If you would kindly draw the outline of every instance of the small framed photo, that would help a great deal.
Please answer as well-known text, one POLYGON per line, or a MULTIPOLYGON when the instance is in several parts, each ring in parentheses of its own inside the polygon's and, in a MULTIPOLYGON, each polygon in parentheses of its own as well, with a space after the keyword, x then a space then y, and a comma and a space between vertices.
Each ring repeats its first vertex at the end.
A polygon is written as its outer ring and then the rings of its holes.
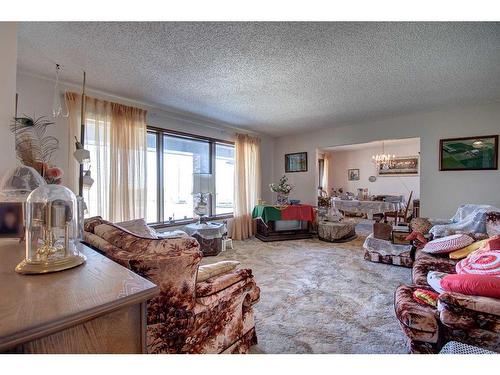
POLYGON ((22 238, 24 234, 23 202, 0 202, 0 238, 22 238))
POLYGON ((348 181, 358 181, 360 178, 360 170, 358 169, 348 169, 348 181))
POLYGON ((486 170, 498 170, 498 135, 491 135, 489 136, 482 136, 446 139, 441 139, 439 144, 440 162, 440 171, 486 170))
POLYGON ((298 172, 306 172, 308 169, 307 152, 301 152, 297 153, 285 154, 285 173, 298 172))

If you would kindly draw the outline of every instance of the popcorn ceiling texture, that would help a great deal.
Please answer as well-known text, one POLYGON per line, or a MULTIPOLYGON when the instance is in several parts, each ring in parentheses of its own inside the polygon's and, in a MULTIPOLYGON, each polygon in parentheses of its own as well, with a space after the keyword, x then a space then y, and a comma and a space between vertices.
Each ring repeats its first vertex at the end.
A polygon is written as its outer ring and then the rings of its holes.
POLYGON ((19 70, 53 78, 54 68, 50 61, 63 65, 62 79, 77 83, 81 81, 79 69, 86 68, 89 87, 131 99, 190 113, 276 136, 353 121, 359 122, 377 116, 382 116, 462 104, 500 99, 500 23, 196 23, 192 22, 132 23, 36 23, 25 22, 19 25, 18 60, 19 70))

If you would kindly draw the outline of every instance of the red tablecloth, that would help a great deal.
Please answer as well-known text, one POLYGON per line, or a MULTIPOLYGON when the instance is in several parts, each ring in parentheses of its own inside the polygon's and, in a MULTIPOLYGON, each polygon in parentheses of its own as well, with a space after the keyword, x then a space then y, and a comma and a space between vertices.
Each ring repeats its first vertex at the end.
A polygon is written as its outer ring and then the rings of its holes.
POLYGON ((314 211, 313 206, 307 205, 290 205, 285 209, 281 211, 281 220, 291 220, 310 221, 314 221, 314 211))

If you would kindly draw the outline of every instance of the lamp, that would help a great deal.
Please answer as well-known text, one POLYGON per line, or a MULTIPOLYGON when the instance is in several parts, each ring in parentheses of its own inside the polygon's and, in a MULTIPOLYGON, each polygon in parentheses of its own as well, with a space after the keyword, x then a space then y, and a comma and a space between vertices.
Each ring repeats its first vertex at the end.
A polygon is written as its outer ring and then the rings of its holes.
POLYGON ((94 179, 91 176, 91 172, 89 168, 85 173, 83 179, 83 185, 88 189, 90 189, 94 183, 94 179))
POLYGON ((205 216, 209 215, 210 211, 211 193, 211 189, 210 189, 212 177, 210 173, 193 173, 193 211, 195 215, 199 217, 198 224, 201 224, 205 216))
POLYGON ((54 93, 52 109, 52 114, 54 118, 61 117, 69 117, 69 111, 67 105, 65 100, 64 102, 64 110, 63 105, 61 99, 61 94, 59 86, 59 79, 60 65, 56 63, 56 75, 55 80, 54 93))
POLYGON ((84 148, 81 142, 76 139, 76 136, 75 138, 76 142, 75 143, 76 150, 73 154, 75 158, 78 162, 80 164, 82 164, 90 162, 90 152, 84 148))
POLYGON ((394 160, 395 159, 395 155, 386 154, 385 151, 385 144, 383 140, 382 142, 382 152, 381 154, 377 154, 372 156, 372 162, 379 167, 386 168, 390 166, 394 160))

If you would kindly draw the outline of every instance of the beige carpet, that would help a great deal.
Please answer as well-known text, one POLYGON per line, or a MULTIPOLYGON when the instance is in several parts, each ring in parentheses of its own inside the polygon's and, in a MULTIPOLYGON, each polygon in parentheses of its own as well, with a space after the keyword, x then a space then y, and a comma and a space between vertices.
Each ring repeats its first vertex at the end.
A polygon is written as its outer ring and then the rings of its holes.
POLYGON ((411 271, 407 268, 367 262, 363 258, 362 243, 370 228, 370 223, 362 222, 357 225, 358 239, 347 243, 333 244, 314 239, 264 243, 257 239, 234 242, 234 250, 228 250, 216 257, 208 257, 203 260, 204 264, 226 259, 241 261, 242 267, 252 269, 261 291, 261 299, 255 307, 256 325, 259 344, 252 352, 275 353, 406 353, 405 340, 394 315, 393 304, 393 295, 396 287, 401 283, 409 283, 411 271))

